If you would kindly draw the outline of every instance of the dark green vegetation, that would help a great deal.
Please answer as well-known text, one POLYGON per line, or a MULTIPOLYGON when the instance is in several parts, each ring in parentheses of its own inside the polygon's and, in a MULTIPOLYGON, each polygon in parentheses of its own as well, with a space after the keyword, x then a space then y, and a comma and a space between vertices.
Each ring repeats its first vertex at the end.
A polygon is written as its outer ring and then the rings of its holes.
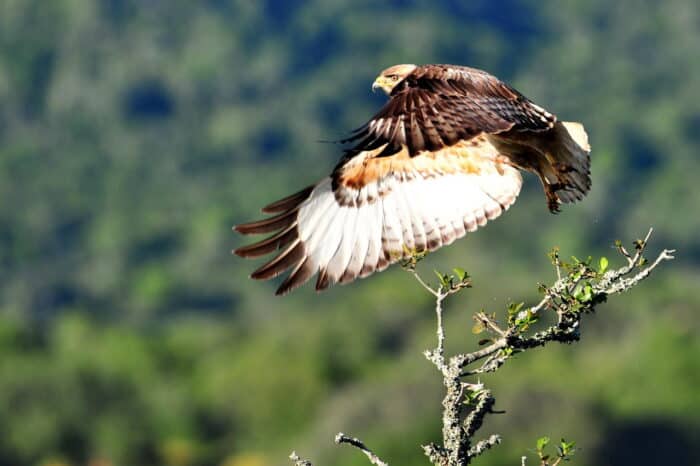
POLYGON ((481 309, 500 311, 509 303, 537 299, 536 282, 552 278, 545 252, 557 244, 564 255, 613 255, 609 247, 614 239, 642 236, 651 225, 657 230, 651 247, 678 248, 678 258, 628 296, 619 297, 588 322, 587 338, 579 345, 523 355, 488 381, 506 414, 490 421, 505 443, 478 464, 515 464, 537 436, 577 439, 576 465, 698 464, 700 422, 698 319, 700 271, 700 90, 700 14, 695 0, 643 1, 480 0, 471 2, 425 0, 384 2, 207 0, 202 2, 115 0, 0 0, 0 465, 84 464, 93 459, 125 465, 195 465, 258 466, 284 463, 290 449, 297 448, 320 465, 364 464, 365 458, 331 446, 337 430, 359 435, 394 466, 426 464, 418 445, 438 437, 440 382, 420 352, 433 343, 432 300, 398 267, 363 281, 318 295, 306 288, 282 299, 271 297, 275 285, 246 279, 254 264, 228 255, 242 240, 231 233, 230 225, 256 217, 258 207, 317 180, 337 162, 338 147, 315 141, 339 137, 364 122, 385 99, 370 93, 371 82, 382 68, 400 62, 449 62, 487 68, 566 120, 584 121, 593 145, 593 191, 585 201, 550 216, 538 183, 531 176, 514 208, 491 225, 429 258, 425 267, 467 265, 476 287, 450 304, 446 321, 451 343, 474 347, 470 316, 481 309))

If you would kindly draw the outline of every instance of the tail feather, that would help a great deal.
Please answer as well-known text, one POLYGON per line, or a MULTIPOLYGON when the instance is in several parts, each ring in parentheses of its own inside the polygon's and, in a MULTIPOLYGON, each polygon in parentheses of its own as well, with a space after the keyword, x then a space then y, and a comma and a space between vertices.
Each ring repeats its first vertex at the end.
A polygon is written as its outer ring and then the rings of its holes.
POLYGON ((587 134, 582 124, 575 122, 557 122, 553 130, 554 134, 552 142, 546 153, 546 158, 550 163, 543 174, 546 181, 544 184, 550 210, 554 212, 559 211, 559 203, 571 203, 582 199, 589 191, 591 186, 590 169, 590 147, 587 134))
POLYGON ((590 146, 588 140, 588 136, 582 124, 578 122, 562 122, 562 124, 567 131, 572 140, 586 153, 590 153, 590 146))

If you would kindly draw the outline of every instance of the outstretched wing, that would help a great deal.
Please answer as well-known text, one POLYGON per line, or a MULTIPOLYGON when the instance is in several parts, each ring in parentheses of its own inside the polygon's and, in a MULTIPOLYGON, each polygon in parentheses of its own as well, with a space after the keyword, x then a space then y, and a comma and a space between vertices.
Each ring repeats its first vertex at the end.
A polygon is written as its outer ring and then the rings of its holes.
POLYGON ((540 132, 552 129, 557 117, 530 101, 517 91, 488 73, 471 68, 446 65, 429 65, 418 68, 393 90, 391 98, 379 112, 349 137, 341 142, 354 142, 355 146, 348 150, 342 163, 363 151, 371 151, 383 146, 382 156, 391 155, 406 147, 411 156, 425 150, 431 151, 451 146, 459 141, 470 139, 482 133, 495 134, 510 131, 540 132))
POLYGON ((394 88, 389 101, 373 118, 342 142, 353 143, 331 175, 316 185, 266 207, 263 212, 276 214, 270 218, 237 226, 236 230, 244 234, 273 234, 262 241, 237 249, 235 253, 244 257, 256 257, 274 253, 274 258, 253 272, 252 279, 269 279, 289 271, 276 294, 284 294, 317 274, 316 289, 321 290, 336 282, 345 283, 383 269, 416 251, 433 250, 450 243, 498 216, 514 202, 523 183, 516 166, 537 173, 542 180, 552 209, 560 202, 570 202, 583 196, 590 186, 588 148, 582 138, 560 137, 557 128, 563 127, 554 116, 490 74, 470 68, 447 65, 429 65, 417 68, 394 88))
POLYGON ((237 249, 234 253, 244 257, 256 257, 277 252, 275 257, 251 274, 254 279, 269 279, 290 270, 276 294, 283 294, 304 283, 317 273, 316 289, 321 290, 336 282, 345 283, 383 269, 414 251, 433 250, 450 243, 498 216, 512 204, 519 193, 522 181, 519 172, 504 160, 484 136, 480 136, 434 151, 422 151, 414 155, 405 147, 389 156, 383 155, 387 144, 368 150, 361 151, 318 184, 266 207, 262 211, 277 214, 267 219, 236 226, 236 230, 244 234, 273 234, 262 241, 237 249))

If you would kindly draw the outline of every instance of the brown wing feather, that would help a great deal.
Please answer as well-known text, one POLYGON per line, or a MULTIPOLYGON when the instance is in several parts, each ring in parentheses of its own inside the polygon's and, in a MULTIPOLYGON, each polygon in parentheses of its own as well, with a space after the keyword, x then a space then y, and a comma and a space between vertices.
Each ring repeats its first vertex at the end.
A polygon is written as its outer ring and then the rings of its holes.
MULTIPOLYGON (((293 222, 296 212, 296 208, 279 214, 270 218, 254 222, 238 225, 234 229, 243 234, 256 234, 274 232, 289 225, 293 222)), ((264 210, 262 212, 270 212, 264 210)))
POLYGON ((424 150, 437 150, 471 138, 481 133, 494 134, 512 130, 533 132, 546 131, 553 127, 556 117, 530 101, 517 91, 488 73, 470 68, 444 65, 427 65, 418 68, 401 82, 394 90, 389 101, 376 115, 341 143, 356 143, 347 153, 341 164, 361 152, 385 147, 383 155, 390 155, 399 151, 405 145, 412 157, 424 150))
MULTIPOLYGON (((270 237, 256 243, 236 249, 234 253, 242 257, 258 257, 282 248, 295 240, 298 235, 295 228, 295 225, 290 225, 270 237)), ((296 210, 294 210, 294 221, 296 221, 296 210)), ((240 231, 240 229, 236 227, 236 231, 240 231)))
MULTIPOLYGON (((309 196, 314 186, 311 186, 289 196, 272 203, 262 208, 262 213, 272 213, 285 212, 290 208, 297 205, 309 196)), ((239 226, 242 227, 243 225, 239 226)))

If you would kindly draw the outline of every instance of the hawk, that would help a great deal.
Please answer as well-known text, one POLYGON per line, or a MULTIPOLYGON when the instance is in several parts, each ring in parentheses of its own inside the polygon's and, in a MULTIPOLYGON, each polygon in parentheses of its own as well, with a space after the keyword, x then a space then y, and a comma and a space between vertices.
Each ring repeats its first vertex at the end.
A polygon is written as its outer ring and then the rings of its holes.
POLYGON ((549 210, 555 214, 561 204, 581 200, 590 189, 590 151, 585 130, 580 123, 560 122, 555 115, 538 106, 516 90, 484 71, 463 66, 401 64, 385 69, 371 87, 382 89, 390 98, 375 116, 340 142, 347 144, 343 156, 330 175, 316 184, 264 207, 262 212, 274 215, 262 220, 238 225, 233 228, 241 234, 270 234, 267 238, 234 251, 237 255, 248 258, 276 253, 275 257, 252 273, 251 278, 265 280, 290 271, 275 293, 284 294, 306 282, 316 273, 316 290, 323 290, 333 283, 347 283, 381 270, 417 251, 431 251, 447 245, 499 216, 516 200, 522 185, 521 169, 538 175, 543 186, 549 210))

